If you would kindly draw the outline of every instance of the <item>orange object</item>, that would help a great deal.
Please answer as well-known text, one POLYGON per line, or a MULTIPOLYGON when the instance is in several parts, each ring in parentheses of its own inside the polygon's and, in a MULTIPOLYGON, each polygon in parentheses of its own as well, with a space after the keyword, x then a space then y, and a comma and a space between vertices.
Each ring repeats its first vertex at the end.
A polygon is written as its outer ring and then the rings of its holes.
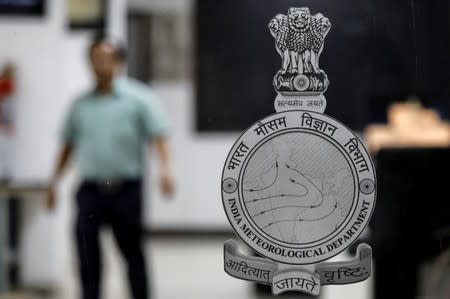
POLYGON ((15 87, 14 81, 10 79, 0 78, 0 97, 3 97, 9 95, 14 91, 15 87))
POLYGON ((436 111, 424 108, 418 101, 411 101, 404 103, 393 103, 387 111, 388 119, 388 124, 374 124, 369 126, 365 129, 364 136, 369 149, 372 153, 376 152, 382 148, 395 147, 446 147, 450 146, 450 123, 441 119, 436 111))

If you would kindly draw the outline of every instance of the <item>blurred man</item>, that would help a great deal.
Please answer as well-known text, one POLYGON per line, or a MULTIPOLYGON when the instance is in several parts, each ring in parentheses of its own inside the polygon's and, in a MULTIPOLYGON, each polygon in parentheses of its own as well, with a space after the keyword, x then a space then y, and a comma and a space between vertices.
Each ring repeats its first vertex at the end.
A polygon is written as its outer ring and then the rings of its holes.
POLYGON ((97 39, 92 44, 89 50, 90 63, 96 79, 96 86, 74 102, 70 110, 63 129, 64 144, 58 158, 56 170, 50 185, 47 203, 49 208, 53 209, 55 205, 54 188, 72 154, 77 151, 77 164, 82 180, 81 185, 76 195, 77 214, 76 223, 76 241, 79 260, 83 299, 98 299, 101 279, 101 255, 99 241, 99 232, 102 224, 110 225, 119 248, 127 263, 130 288, 134 299, 147 299, 148 295, 145 262, 141 246, 142 177, 144 165, 143 143, 153 140, 161 161, 161 188, 164 193, 170 193, 172 189, 172 182, 170 173, 167 140, 167 124, 150 92, 141 84, 126 78, 116 78, 124 59, 122 50, 106 39, 97 39))

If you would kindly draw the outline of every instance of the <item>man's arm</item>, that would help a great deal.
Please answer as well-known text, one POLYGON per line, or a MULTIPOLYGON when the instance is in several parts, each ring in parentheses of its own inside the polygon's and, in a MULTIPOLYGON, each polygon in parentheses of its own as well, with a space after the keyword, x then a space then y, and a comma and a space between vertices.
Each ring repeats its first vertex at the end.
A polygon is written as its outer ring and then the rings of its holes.
POLYGON ((155 146, 160 160, 160 186, 163 193, 167 194, 171 194, 174 188, 172 178, 170 167, 170 163, 168 142, 165 137, 157 137, 154 141, 155 146))
POLYGON ((65 143, 62 148, 58 155, 56 168, 54 173, 50 181, 50 184, 48 189, 47 200, 46 204, 49 210, 53 210, 56 204, 55 189, 57 183, 63 173, 72 154, 73 150, 73 146, 69 143, 65 143))

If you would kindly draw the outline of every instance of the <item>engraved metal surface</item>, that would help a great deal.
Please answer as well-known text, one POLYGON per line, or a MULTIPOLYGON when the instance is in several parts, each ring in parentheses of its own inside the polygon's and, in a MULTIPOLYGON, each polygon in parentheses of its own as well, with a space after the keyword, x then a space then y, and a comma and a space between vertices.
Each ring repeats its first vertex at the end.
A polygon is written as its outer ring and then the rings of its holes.
POLYGON ((269 31, 274 38, 277 51, 281 57, 282 63, 281 68, 275 77, 273 83, 276 91, 285 94, 295 93, 298 94, 319 94, 325 92, 328 87, 329 83, 326 73, 320 69, 319 64, 320 56, 323 50, 325 38, 330 30, 331 26, 330 20, 320 13, 312 15, 309 9, 305 7, 299 8, 290 8, 287 15, 278 14, 269 23, 269 31))
POLYGON ((283 288, 280 284, 277 291, 272 291, 275 293, 280 293, 284 291, 300 290, 297 284, 300 284, 299 278, 305 278, 310 280, 314 276, 314 281, 317 285, 313 288, 304 286, 303 292, 317 295, 316 291, 319 291, 321 285, 339 285, 360 282, 369 278, 372 270, 372 249, 366 244, 360 244, 357 249, 356 255, 348 261, 340 262, 331 262, 321 263, 317 265, 316 269, 312 272, 299 267, 286 268, 277 263, 260 257, 248 256, 240 252, 237 241, 229 240, 224 244, 224 270, 231 276, 241 279, 271 285, 276 289, 275 283, 280 282, 281 278, 279 274, 284 273, 283 277, 296 279, 292 284, 288 282, 290 287, 283 288))
POLYGON ((319 295, 321 285, 355 283, 366 279, 371 275, 372 255, 370 245, 360 244, 355 257, 349 261, 339 262, 323 262, 342 252, 356 241, 367 225, 375 206, 376 194, 376 182, 373 163, 364 145, 355 133, 338 121, 324 114, 327 102, 323 94, 329 86, 328 76, 319 66, 319 59, 323 49, 325 38, 331 27, 329 19, 319 13, 312 16, 308 8, 290 8, 287 15, 279 14, 270 21, 269 28, 282 61, 281 69, 276 74, 273 83, 278 94, 274 104, 277 113, 257 121, 240 136, 233 146, 226 160, 222 175, 222 201, 228 219, 238 236, 252 249, 262 257, 248 256, 239 252, 237 243, 231 240, 226 243, 224 249, 224 267, 226 272, 234 277, 271 285, 273 294, 277 295, 289 291, 298 291, 313 295, 319 295))
POLYGON ((252 125, 235 143, 226 161, 223 173, 223 182, 234 180, 238 186, 233 193, 225 188, 222 193, 224 207, 229 220, 236 232, 244 242, 261 255, 282 263, 302 265, 317 263, 330 258, 341 252, 356 240, 367 224, 375 205, 375 180, 374 169, 368 152, 355 134, 341 123, 325 115, 308 111, 288 111, 269 116, 252 125))

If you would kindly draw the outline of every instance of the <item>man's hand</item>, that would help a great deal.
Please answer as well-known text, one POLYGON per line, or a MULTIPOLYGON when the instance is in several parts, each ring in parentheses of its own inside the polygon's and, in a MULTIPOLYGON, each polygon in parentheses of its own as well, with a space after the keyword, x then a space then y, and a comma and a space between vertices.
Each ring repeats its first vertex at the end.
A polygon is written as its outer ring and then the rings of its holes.
POLYGON ((160 184, 161 192, 165 195, 172 195, 174 191, 174 185, 173 180, 171 176, 168 172, 163 172, 160 179, 160 184))
POLYGON ((58 156, 57 165, 55 172, 51 179, 47 190, 46 203, 48 210, 54 210, 56 203, 55 188, 64 169, 73 152, 73 146, 69 143, 64 143, 63 147, 58 156))
POLYGON ((48 188, 46 198, 46 206, 49 211, 53 211, 55 208, 56 204, 55 187, 54 183, 51 183, 48 188))
POLYGON ((171 195, 174 191, 174 184, 172 178, 170 169, 169 154, 167 139, 165 137, 155 138, 154 142, 160 158, 161 162, 161 168, 160 186, 161 190, 164 195, 171 195))

